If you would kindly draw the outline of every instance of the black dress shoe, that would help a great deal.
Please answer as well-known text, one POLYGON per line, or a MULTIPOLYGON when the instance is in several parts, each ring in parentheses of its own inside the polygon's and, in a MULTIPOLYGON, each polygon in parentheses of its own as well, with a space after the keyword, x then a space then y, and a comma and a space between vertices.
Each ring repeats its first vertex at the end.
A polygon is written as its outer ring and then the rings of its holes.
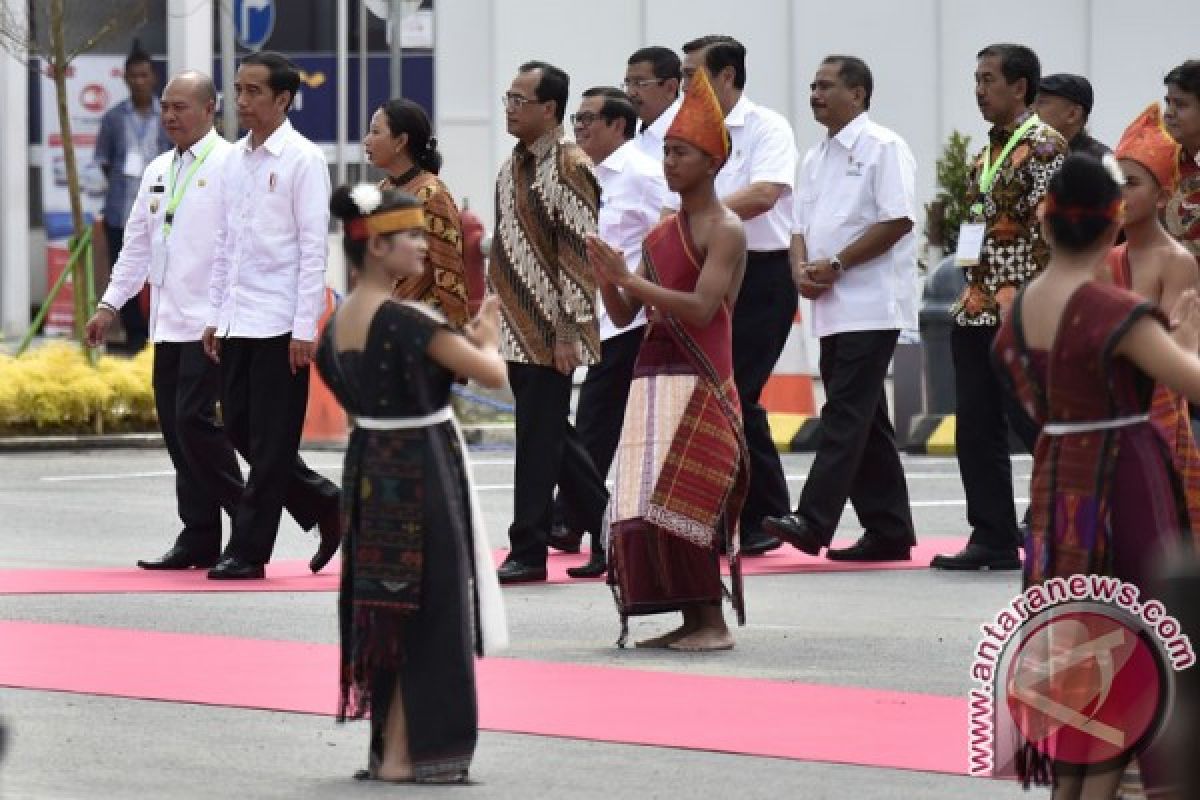
POLYGON ((337 551, 341 541, 341 522, 340 503, 337 503, 332 512, 327 513, 318 523, 318 528, 320 539, 317 551, 309 562, 310 572, 317 573, 327 565, 337 551))
POLYGON ((574 567, 570 567, 566 571, 569 576, 575 578, 593 578, 603 576, 607 570, 606 555, 602 552, 593 551, 589 560, 586 564, 574 567))
POLYGON ((231 557, 223 559, 212 569, 208 573, 207 577, 211 580, 250 580, 263 579, 266 571, 262 565, 254 565, 236 558, 231 557))
POLYGON ((217 562, 217 558, 213 557, 206 558, 197 556, 180 546, 174 546, 157 560, 138 560, 136 563, 139 568, 147 570, 185 570, 191 568, 200 568, 207 569, 213 567, 217 562))
POLYGON ((740 553, 744 555, 757 556, 776 549, 782 546, 781 540, 760 530, 753 530, 743 533, 740 545, 740 553))
POLYGON ((580 552, 581 548, 582 531, 575 531, 566 525, 561 523, 553 525, 547 539, 549 546, 562 552, 572 554, 580 552))
POLYGON ((807 554, 817 556, 824 545, 803 517, 795 513, 777 517, 764 517, 762 525, 765 532, 778 538, 807 554))
POLYGON ((857 562, 911 561, 911 545, 893 543, 871 534, 864 534, 851 546, 837 549, 831 548, 826 552, 826 556, 830 561, 857 562))
POLYGON ((998 550, 970 543, 962 551, 953 555, 937 555, 932 560, 930 566, 936 569, 960 571, 997 570, 1020 570, 1022 565, 1020 556, 1016 549, 1008 550, 998 550))
POLYGON ((505 561, 497 570, 498 581, 502 584, 509 584, 544 581, 547 579, 547 571, 545 566, 528 565, 517 561, 505 561))

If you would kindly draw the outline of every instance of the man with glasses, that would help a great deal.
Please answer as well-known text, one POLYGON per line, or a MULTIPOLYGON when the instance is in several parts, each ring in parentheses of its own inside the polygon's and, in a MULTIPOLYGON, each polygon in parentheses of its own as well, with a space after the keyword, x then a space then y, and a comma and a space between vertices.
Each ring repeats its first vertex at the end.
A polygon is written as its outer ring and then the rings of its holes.
POLYGON ((501 353, 507 362, 516 415, 516 460, 513 522, 509 530, 511 552, 497 573, 502 583, 546 580, 547 545, 552 521, 552 497, 556 484, 582 528, 597 537, 608 496, 603 482, 568 417, 574 368, 597 363, 601 351, 595 310, 596 285, 585 251, 585 237, 596 230, 599 190, 589 157, 575 144, 565 140, 562 128, 570 80, 563 70, 538 60, 523 64, 503 98, 508 132, 518 139, 510 158, 502 165, 497 178, 495 231, 489 260, 488 281, 501 303, 501 353))
POLYGON ((677 54, 667 47, 652 46, 638 50, 629 57, 623 86, 641 121, 641 126, 634 140, 637 146, 647 155, 661 163, 663 156, 663 144, 665 133, 672 123, 680 105, 679 95, 682 81, 681 63, 677 54))
MULTIPOLYGON (((576 142, 592 160, 601 191, 597 235, 622 255, 629 270, 635 272, 641 260, 642 242, 660 218, 668 194, 660 158, 652 158, 641 151, 635 141, 638 116, 628 95, 614 87, 596 87, 585 90, 578 112, 571 116, 576 142)), ((600 300, 597 307, 601 345, 601 361, 589 367, 581 388, 576 411, 576 428, 601 478, 608 475, 621 432, 635 362, 647 323, 643 310, 627 326, 616 327, 600 300)), ((584 566, 567 569, 572 577, 597 577, 607 570, 603 537, 593 534, 591 560, 584 566)), ((573 513, 560 496, 555 515, 567 524, 566 549, 577 549, 582 530, 570 521, 573 513)))
POLYGON ((725 35, 709 35, 684 44, 684 86, 698 70, 705 70, 720 103, 732 141, 730 156, 716 177, 716 190, 723 203, 744 220, 748 254, 744 280, 738 293, 733 320, 734 374, 742 409, 750 462, 750 484, 741 515, 741 547, 744 554, 757 555, 780 546, 779 540, 762 532, 763 517, 785 515, 790 509, 790 498, 779 456, 770 433, 766 411, 759 403, 760 395, 784 347, 799 303, 790 268, 791 210, 797 160, 794 134, 787 120, 778 113, 752 102, 744 93, 746 48, 738 41, 725 35))

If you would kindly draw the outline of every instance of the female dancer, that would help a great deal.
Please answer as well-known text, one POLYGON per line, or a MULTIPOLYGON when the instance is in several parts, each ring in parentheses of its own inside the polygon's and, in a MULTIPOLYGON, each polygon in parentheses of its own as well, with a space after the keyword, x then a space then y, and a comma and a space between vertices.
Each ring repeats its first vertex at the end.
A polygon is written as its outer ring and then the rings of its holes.
POLYGON ((355 777, 393 781, 464 782, 477 739, 477 710, 474 679, 474 655, 505 644, 504 615, 486 536, 474 513, 467 453, 447 402, 455 374, 470 377, 489 387, 503 387, 507 371, 497 352, 498 306, 487 301, 478 317, 457 333, 426 306, 393 298, 393 284, 422 272, 427 251, 424 213, 418 198, 364 184, 334 191, 331 212, 343 221, 345 258, 361 272, 357 285, 327 326, 318 349, 317 368, 355 424, 346 452, 343 476, 343 566, 339 597, 341 668, 339 720, 371 715, 370 767, 355 777))

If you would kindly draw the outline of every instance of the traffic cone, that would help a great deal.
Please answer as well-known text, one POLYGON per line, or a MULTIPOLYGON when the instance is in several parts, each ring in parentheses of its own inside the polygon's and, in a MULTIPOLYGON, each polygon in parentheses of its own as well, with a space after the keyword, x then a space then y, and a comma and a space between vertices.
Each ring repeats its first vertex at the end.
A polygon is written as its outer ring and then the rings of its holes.
POLYGON ((795 452, 811 449, 819 419, 816 415, 815 399, 801 312, 798 310, 784 348, 760 397, 760 403, 767 411, 773 440, 780 452, 795 452))
MULTIPOLYGON (((306 445, 324 445, 344 443, 348 436, 348 418, 329 388, 316 370, 312 367, 306 413, 301 442, 306 445)), ((325 309, 318 323, 318 342, 336 307, 336 297, 332 289, 325 287, 325 309)))

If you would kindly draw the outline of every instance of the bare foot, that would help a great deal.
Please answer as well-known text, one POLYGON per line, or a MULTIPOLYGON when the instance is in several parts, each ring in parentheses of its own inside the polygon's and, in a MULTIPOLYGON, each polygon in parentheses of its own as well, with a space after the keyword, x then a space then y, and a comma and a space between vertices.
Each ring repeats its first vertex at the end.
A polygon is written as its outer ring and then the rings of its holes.
POLYGON ((695 631, 666 645, 669 649, 686 652, 707 652, 734 649, 734 640, 728 629, 706 627, 695 631))
POLYGON ((376 771, 373 776, 374 780, 385 782, 406 783, 410 783, 414 782, 414 774, 410 765, 406 767, 394 767, 386 770, 381 768, 376 771))
POLYGON ((665 634, 655 637, 639 641, 635 643, 635 648, 667 648, 672 646, 676 642, 688 636, 696 631, 695 625, 685 623, 678 628, 665 634))

